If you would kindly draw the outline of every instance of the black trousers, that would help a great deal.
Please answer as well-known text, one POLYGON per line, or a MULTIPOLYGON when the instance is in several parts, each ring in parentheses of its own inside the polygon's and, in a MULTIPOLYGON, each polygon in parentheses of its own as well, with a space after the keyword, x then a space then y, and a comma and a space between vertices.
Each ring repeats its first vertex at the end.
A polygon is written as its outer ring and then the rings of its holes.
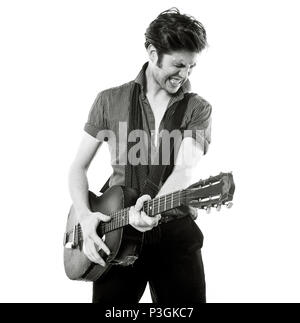
POLYGON ((140 256, 134 265, 125 267, 119 266, 114 266, 102 277, 98 281, 93 283, 93 303, 134 304, 139 302, 146 288, 147 282, 149 283, 153 303, 206 303, 205 284, 205 278, 201 252, 203 241, 203 237, 202 233, 195 222, 190 216, 186 217, 163 224, 150 231, 146 232, 143 247, 140 256))

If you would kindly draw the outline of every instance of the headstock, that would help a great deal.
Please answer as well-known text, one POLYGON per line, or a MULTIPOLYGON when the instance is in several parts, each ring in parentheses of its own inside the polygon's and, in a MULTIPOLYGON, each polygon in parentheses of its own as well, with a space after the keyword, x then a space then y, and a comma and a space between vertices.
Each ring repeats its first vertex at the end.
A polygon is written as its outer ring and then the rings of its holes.
POLYGON ((184 204, 201 209, 205 209, 209 212, 211 207, 216 207, 218 211, 222 207, 220 206, 225 205, 228 207, 232 207, 232 201, 235 189, 235 186, 232 173, 220 173, 219 175, 209 178, 205 180, 201 180, 193 184, 186 189, 185 200, 184 204))

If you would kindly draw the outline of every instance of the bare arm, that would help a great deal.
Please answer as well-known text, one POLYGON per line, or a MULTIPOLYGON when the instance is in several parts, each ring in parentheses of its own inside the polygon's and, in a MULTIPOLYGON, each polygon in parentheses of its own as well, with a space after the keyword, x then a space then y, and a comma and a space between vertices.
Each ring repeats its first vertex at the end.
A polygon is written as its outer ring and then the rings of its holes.
POLYGON ((77 153, 73 162, 70 168, 69 175, 69 189, 73 204, 76 211, 78 213, 79 219, 83 218, 88 215, 90 211, 89 207, 88 198, 88 186, 87 171, 91 162, 102 143, 93 137, 86 133, 84 133, 83 137, 79 146, 77 153))
POLYGON ((195 176, 197 173, 197 168, 201 159, 203 155, 203 151, 202 146, 191 137, 186 137, 182 142, 178 152, 177 158, 175 164, 174 169, 156 196, 161 196, 166 194, 171 193, 177 190, 184 189, 198 180, 195 176))
POLYGON ((85 254, 90 260, 103 266, 106 264, 97 251, 101 248, 108 254, 111 252, 97 234, 96 231, 100 221, 109 221, 110 217, 99 212, 91 212, 88 199, 88 186, 87 171, 91 162, 102 143, 98 140, 86 133, 84 133, 75 158, 70 168, 69 175, 69 188, 71 197, 73 201, 73 205, 78 217, 82 229, 84 242, 83 245, 83 250, 85 254))
MULTIPOLYGON (((75 158, 70 168, 69 177, 69 188, 71 197, 73 201, 73 205, 82 228, 84 242, 83 245, 83 250, 85 254, 91 261, 99 264, 105 267, 105 262, 100 256, 98 251, 101 247, 105 253, 110 254, 110 250, 108 248, 97 234, 96 231, 100 221, 109 221, 110 217, 100 212, 91 212, 88 199, 88 185, 87 170, 97 151, 103 143, 86 133, 85 132, 75 158)), ((141 211, 144 201, 151 198, 148 196, 144 196, 137 200, 136 205, 131 207, 129 214, 129 222, 133 227, 142 232, 150 230, 157 225, 160 218, 160 214, 153 218, 147 216, 145 212, 141 211)))

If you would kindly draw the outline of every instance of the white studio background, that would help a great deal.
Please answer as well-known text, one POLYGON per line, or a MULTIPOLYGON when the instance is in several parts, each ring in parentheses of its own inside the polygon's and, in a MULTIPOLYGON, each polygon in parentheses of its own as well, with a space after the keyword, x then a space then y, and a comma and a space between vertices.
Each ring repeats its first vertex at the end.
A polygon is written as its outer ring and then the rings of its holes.
MULTIPOLYGON (((213 105, 212 143, 199 171, 199 178, 217 174, 221 171, 232 171, 236 182, 235 206, 230 210, 224 209, 218 214, 215 209, 208 215, 201 211, 197 221, 205 237, 203 252, 206 274, 208 302, 300 302, 300 242, 299 197, 299 153, 299 59, 300 55, 299 34, 300 26, 297 1, 210 1, 73 1, 1 0, 0 11, 1 57, 0 61, 1 155, 1 233, 0 302, 91 302, 91 283, 69 281, 64 274, 62 239, 67 215, 71 202, 67 185, 68 170, 76 151, 90 107, 99 91, 134 79, 147 57, 144 47, 144 33, 148 25, 162 11, 176 5, 183 13, 192 14, 202 22, 207 30, 209 47, 199 58, 197 67, 191 77, 193 89, 213 105)), ((91 190, 97 191, 111 173, 107 148, 103 146, 99 152, 89 172, 91 190)), ((148 290, 141 301, 150 302, 148 290)))

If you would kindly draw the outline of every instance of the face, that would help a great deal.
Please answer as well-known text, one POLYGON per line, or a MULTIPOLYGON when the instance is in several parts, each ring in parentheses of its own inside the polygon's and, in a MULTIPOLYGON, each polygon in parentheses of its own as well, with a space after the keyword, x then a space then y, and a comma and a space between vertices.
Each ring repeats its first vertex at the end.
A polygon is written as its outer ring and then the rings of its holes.
POLYGON ((157 63, 158 57, 153 63, 153 75, 156 81, 160 86, 162 88, 170 94, 174 94, 177 92, 184 82, 186 82, 196 64, 198 53, 186 51, 175 51, 169 54, 164 54, 162 58, 161 63, 158 67, 157 63))

